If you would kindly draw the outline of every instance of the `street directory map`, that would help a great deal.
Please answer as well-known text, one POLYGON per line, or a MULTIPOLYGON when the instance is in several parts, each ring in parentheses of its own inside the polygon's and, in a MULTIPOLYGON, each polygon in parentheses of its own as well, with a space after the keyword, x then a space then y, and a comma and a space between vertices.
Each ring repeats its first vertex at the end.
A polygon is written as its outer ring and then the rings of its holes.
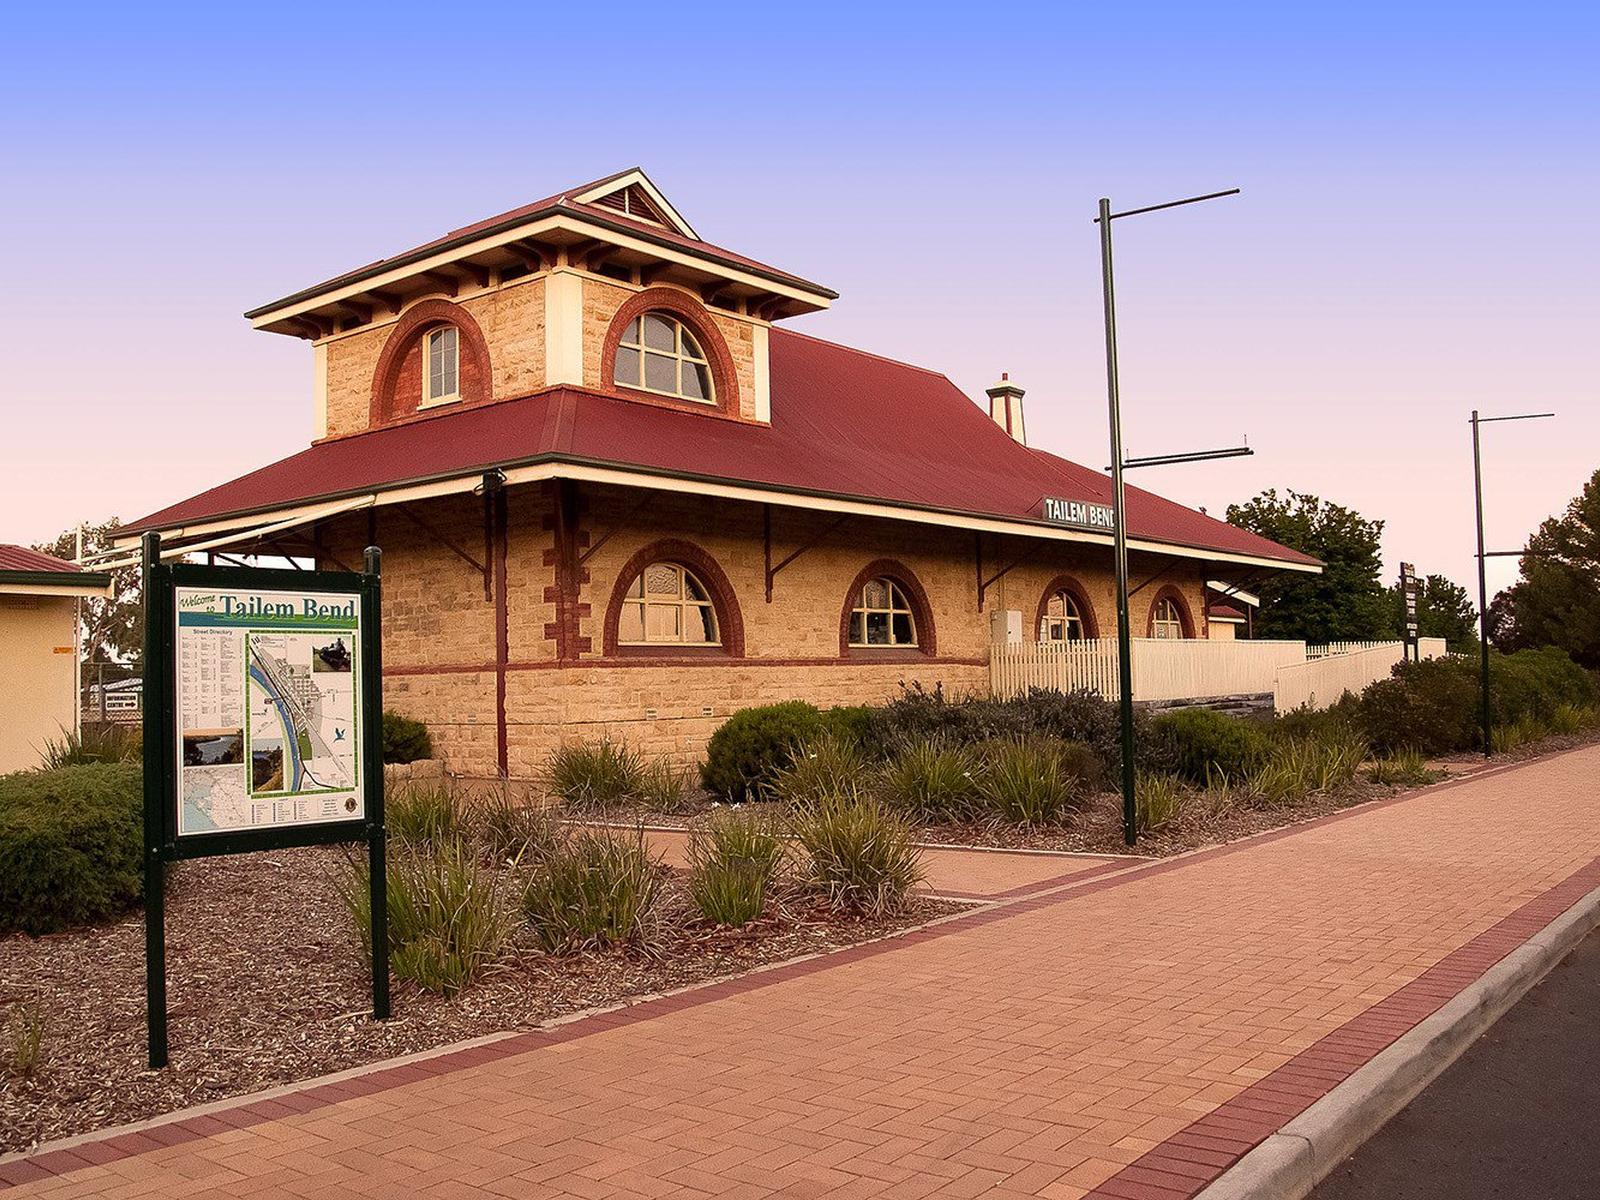
POLYGON ((175 591, 178 836, 230 832, 363 819, 365 815, 360 776, 360 594, 353 592, 307 592, 179 586, 175 591))

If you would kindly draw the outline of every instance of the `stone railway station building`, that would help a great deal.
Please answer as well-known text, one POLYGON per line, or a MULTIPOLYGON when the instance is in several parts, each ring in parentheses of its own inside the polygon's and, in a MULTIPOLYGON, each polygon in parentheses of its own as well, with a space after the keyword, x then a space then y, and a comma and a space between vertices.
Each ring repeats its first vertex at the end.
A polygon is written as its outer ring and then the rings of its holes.
MULTIPOLYGON (((704 241, 641 171, 631 170, 542 199, 251 311, 254 327, 311 342, 316 438, 308 449, 146 517, 123 532, 160 531, 169 551, 289 555, 334 568, 359 568, 363 545, 383 548, 385 705, 426 722, 449 768, 468 775, 527 777, 561 738, 609 734, 645 751, 695 757, 714 728, 736 708, 795 697, 825 706, 882 701, 912 681, 957 692, 986 690, 991 638, 1066 640, 1115 635, 1108 478, 1026 443, 1021 389, 1002 378, 981 409, 940 374, 784 329, 785 320, 830 306, 835 292, 704 241)), ((1315 560, 1139 489, 1127 490, 1135 636, 1208 638, 1208 580, 1243 587, 1271 572, 1319 570, 1315 560)))

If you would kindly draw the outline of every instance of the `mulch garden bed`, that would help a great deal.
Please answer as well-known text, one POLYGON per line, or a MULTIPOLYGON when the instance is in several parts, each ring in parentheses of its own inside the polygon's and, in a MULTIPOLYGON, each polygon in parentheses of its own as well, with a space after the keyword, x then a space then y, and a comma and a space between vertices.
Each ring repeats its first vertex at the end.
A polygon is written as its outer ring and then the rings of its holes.
POLYGON ((136 914, 113 925, 36 938, 12 934, 0 946, 0 1152, 25 1149, 39 1142, 107 1127, 492 1033, 532 1028, 557 1016, 747 971, 752 968, 892 934, 963 907, 922 897, 891 919, 852 919, 797 896, 775 899, 762 919, 741 930, 714 929, 690 918, 687 892, 676 877, 666 885, 661 936, 650 947, 549 956, 525 944, 452 1000, 396 982, 390 1022, 370 1020, 370 982, 333 883, 341 849, 309 848, 185 862, 176 867, 168 884, 167 939, 171 1067, 161 1072, 145 1070, 143 918, 136 914), (30 1078, 7 1073, 19 1005, 38 1005, 44 1019, 41 1064, 30 1078))

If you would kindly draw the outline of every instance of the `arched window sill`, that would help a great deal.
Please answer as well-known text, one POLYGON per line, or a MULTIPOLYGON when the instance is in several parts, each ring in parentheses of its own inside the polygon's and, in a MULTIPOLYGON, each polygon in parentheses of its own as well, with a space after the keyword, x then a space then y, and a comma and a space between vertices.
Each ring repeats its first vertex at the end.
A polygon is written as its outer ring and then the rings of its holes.
POLYGON ((851 646, 846 648, 844 657, 851 660, 868 661, 899 662, 930 658, 929 652, 919 646, 879 647, 868 646, 851 646))
POLYGON ((708 659, 725 659, 733 657, 726 647, 721 645, 639 645, 617 645, 612 656, 620 658, 646 659, 662 661, 708 659))

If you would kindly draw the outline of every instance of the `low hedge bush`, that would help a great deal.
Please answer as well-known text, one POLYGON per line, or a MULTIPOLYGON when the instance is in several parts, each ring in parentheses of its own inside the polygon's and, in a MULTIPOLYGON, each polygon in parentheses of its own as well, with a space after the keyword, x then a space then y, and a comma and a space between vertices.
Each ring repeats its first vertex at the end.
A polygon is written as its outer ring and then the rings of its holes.
POLYGON ((767 798, 781 773, 792 765, 797 747, 817 736, 825 726, 822 714, 814 705, 801 701, 787 702, 738 710, 714 732, 707 746, 707 757, 701 768, 703 786, 716 797, 732 802, 767 798))
POLYGON ((0 776, 0 934, 18 931, 39 935, 111 919, 139 904, 142 887, 142 770, 137 764, 96 763, 0 776))
POLYGON ((1270 743, 1262 725, 1211 710, 1196 708, 1162 714, 1151 722, 1150 737, 1157 757, 1166 756, 1173 772, 1192 783, 1203 785, 1219 775, 1232 780, 1246 775, 1265 758, 1270 743))
POLYGON ((394 711, 384 711, 382 718, 382 739, 383 759, 384 763, 403 764, 431 758, 433 753, 429 732, 422 722, 406 717, 394 711))

